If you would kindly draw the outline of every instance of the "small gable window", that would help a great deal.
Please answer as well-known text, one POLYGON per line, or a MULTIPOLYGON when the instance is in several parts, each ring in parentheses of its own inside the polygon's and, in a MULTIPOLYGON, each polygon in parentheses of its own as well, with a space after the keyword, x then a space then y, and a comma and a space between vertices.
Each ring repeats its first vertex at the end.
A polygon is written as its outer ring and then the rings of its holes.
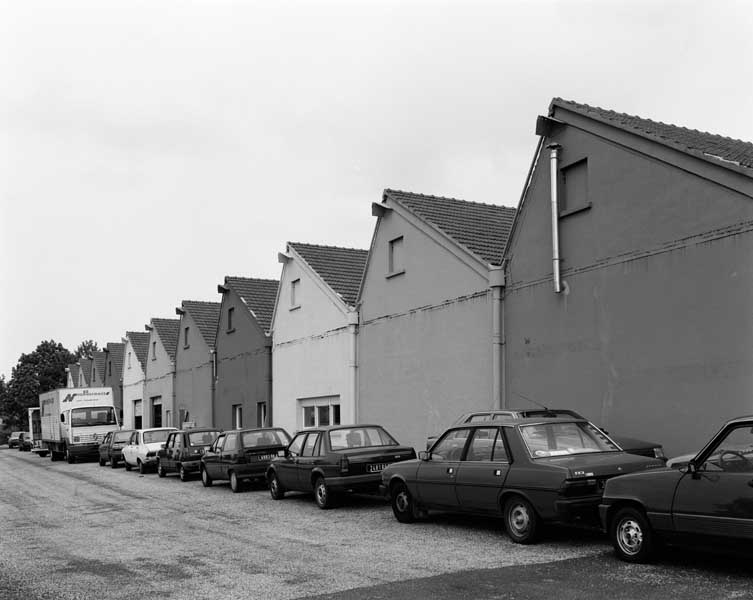
POLYGON ((228 333, 234 331, 233 316, 234 318, 234 307, 229 307, 227 313, 227 331, 228 333))
POLYGON ((152 360, 156 360, 156 341, 153 341, 152 344, 152 360))
POLYGON ((301 304, 300 291, 300 279, 296 279, 291 282, 290 293, 290 308, 291 310, 299 308, 301 304))
POLYGON ((405 272, 404 257, 404 240, 403 235, 388 242, 388 270, 387 277, 390 277, 401 274, 405 272))
POLYGON ((112 363, 110 360, 108 363, 108 376, 111 377, 112 377, 112 363))
POLYGON ((586 157, 562 168, 561 171, 561 188, 559 196, 559 215, 562 217, 590 208, 591 204, 589 197, 588 184, 588 163, 586 157))
POLYGON ((133 368, 131 366, 131 352, 128 352, 127 363, 127 368, 129 369, 133 368))
POLYGON ((190 327, 185 327, 184 330, 184 348, 188 348, 189 346, 189 333, 190 327))

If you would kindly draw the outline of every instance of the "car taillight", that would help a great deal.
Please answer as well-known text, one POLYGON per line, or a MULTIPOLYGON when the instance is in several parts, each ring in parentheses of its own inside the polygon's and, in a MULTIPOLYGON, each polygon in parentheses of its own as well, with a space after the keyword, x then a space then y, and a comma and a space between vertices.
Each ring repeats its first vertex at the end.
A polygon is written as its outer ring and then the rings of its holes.
POLYGON ((660 446, 661 447, 656 447, 653 449, 655 458, 666 460, 666 457, 662 447, 660 446))
POLYGON ((347 457, 348 456, 342 456, 340 460, 339 467, 341 474, 344 474, 349 472, 349 461, 347 457))

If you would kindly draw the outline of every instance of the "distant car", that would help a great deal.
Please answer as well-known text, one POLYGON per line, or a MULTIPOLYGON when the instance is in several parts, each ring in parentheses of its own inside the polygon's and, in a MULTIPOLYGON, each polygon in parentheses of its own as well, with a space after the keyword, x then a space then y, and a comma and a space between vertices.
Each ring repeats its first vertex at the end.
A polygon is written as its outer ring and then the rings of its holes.
POLYGON ((419 459, 390 465, 382 473, 382 490, 390 499, 394 515, 398 521, 407 523, 430 510, 435 510, 502 517, 509 537, 516 543, 527 544, 536 542, 543 523, 598 524, 598 508, 605 480, 620 474, 664 467, 661 460, 624 453, 597 427, 583 419, 541 418, 469 423, 448 429, 427 452, 420 452, 419 459))
POLYGON ((637 473, 615 478, 607 482, 599 509, 602 525, 609 534, 617 556, 626 562, 647 562, 654 558, 659 541, 688 541, 696 545, 716 544, 724 547, 738 541, 748 545, 753 539, 753 415, 728 421, 703 449, 682 468, 667 468, 649 473, 637 473))
POLYGON ((157 465, 157 453, 165 442, 170 432, 178 430, 175 428, 150 428, 136 430, 132 432, 127 445, 122 448, 122 456, 126 470, 129 471, 136 466, 142 475, 157 465))
POLYGON ((290 435, 283 428, 256 428, 254 429, 236 430, 222 433, 201 457, 201 478, 204 486, 209 488, 215 480, 229 480, 231 490, 235 493, 242 491, 244 484, 252 480, 265 481, 267 469, 272 459, 290 443, 290 435))
POLYGON ((267 474, 271 496, 277 500, 282 499, 287 491, 313 492, 316 503, 322 509, 328 509, 334 505, 337 495, 343 492, 378 493, 381 471, 393 463, 413 459, 416 455, 413 448, 401 445, 380 425, 363 425, 359 424, 314 428, 299 432, 285 450, 271 462, 267 474))
POLYGON ((100 444, 100 466, 104 466, 109 461, 111 468, 116 469, 119 463, 123 461, 123 449, 129 442, 134 430, 116 430, 112 432, 106 445, 100 444))
POLYGON ((200 472, 201 457, 221 432, 217 429, 205 428, 203 429, 189 429, 173 432, 169 434, 163 448, 157 451, 157 474, 162 477, 171 472, 177 472, 181 481, 186 482, 191 475, 200 472))
POLYGON ((11 448, 18 447, 19 443, 20 437, 23 432, 19 431, 15 431, 11 433, 11 434, 8 440, 8 447, 11 448))
POLYGON ((34 445, 33 442, 33 437, 30 432, 22 431, 18 439, 18 447, 19 451, 31 451, 34 445))
MULTIPOLYGON (((568 409, 508 409, 498 410, 475 411, 463 414, 456 420, 455 425, 511 419, 542 418, 556 418, 560 417, 580 419, 587 419, 575 411, 568 409)), ((628 453, 660 459, 666 461, 665 453, 661 444, 636 439, 614 434, 602 429, 621 449, 628 453)), ((428 437, 427 442, 427 450, 431 445, 437 437, 428 437)))

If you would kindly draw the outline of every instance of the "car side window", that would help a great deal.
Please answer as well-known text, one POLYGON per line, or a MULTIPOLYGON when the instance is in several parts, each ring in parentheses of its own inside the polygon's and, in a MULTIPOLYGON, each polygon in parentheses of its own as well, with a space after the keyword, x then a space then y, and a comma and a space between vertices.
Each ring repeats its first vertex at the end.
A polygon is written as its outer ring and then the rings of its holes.
POLYGON ((303 446, 304 440, 307 434, 305 433, 301 433, 296 436, 288 447, 288 451, 291 456, 296 456, 300 455, 301 450, 303 446))
POLYGON ((472 415, 466 419, 465 423, 481 422, 487 421, 491 419, 491 415, 488 413, 478 413, 472 415))
POLYGON ((502 461, 509 462, 509 456, 506 449, 505 445, 504 434, 504 428, 499 428, 494 442, 492 461, 502 461))
POLYGON ((238 446, 238 435, 234 433, 226 435, 225 442, 223 449, 224 452, 231 452, 237 450, 238 446))
POLYGON ((173 442, 174 444, 174 448, 179 450, 182 446, 182 436, 179 434, 174 434, 173 442))
POLYGON ((218 452, 222 450, 225 439, 226 436, 222 435, 220 435, 211 447, 213 452, 218 452))
POLYGON ((467 461, 491 461, 496 437, 498 432, 497 428, 488 427, 490 428, 477 428, 474 432, 465 459, 467 461))
POLYGON ((455 461, 460 460, 467 440, 473 430, 464 428, 449 431, 431 448, 432 459, 437 460, 442 460, 455 461))
POLYGON ((703 466, 704 470, 743 473, 753 473, 753 430, 749 425, 731 428, 719 442, 707 459, 703 466))
POLYGON ((317 445, 319 440, 320 434, 310 434, 306 440, 305 444, 302 451, 302 456, 306 457, 306 456, 310 457, 315 456, 315 448, 317 445))

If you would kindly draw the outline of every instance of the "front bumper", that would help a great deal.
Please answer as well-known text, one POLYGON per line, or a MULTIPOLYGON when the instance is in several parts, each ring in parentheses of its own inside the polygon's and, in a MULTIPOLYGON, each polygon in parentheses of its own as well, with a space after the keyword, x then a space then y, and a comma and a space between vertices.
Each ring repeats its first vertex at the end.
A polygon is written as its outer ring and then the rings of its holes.
POLYGON ((77 458, 99 458, 99 444, 96 443, 92 444, 74 444, 68 445, 68 451, 71 456, 77 458))

